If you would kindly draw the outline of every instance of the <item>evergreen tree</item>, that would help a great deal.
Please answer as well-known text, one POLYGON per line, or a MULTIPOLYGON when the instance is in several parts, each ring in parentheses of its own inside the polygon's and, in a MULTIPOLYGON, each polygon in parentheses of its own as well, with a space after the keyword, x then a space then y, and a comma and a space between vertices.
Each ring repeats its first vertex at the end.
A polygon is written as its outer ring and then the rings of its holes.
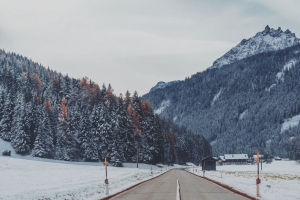
POLYGON ((33 156, 37 157, 48 158, 53 158, 54 149, 53 138, 52 130, 51 126, 51 122, 49 118, 49 113, 52 111, 47 107, 45 107, 42 116, 40 123, 38 127, 38 133, 36 139, 34 143, 33 156))
POLYGON ((62 159, 68 161, 73 160, 75 157, 76 147, 76 143, 74 135, 71 130, 69 126, 69 118, 67 109, 66 100, 65 98, 62 98, 62 103, 61 101, 59 120, 58 130, 57 145, 57 149, 56 156, 60 159, 62 159))
POLYGON ((87 111, 84 111, 80 121, 80 131, 78 135, 78 140, 79 142, 81 155, 82 155, 85 161, 97 161, 99 160, 98 155, 97 145, 94 140, 94 137, 92 137, 91 124, 87 111))
POLYGON ((25 105, 24 100, 24 96, 22 95, 18 95, 17 102, 15 107, 13 119, 12 123, 11 136, 11 140, 12 145, 16 152, 17 153, 21 153, 21 154, 29 152, 31 144, 30 145, 30 140, 29 125, 30 127, 29 121, 29 117, 26 113, 25 105))
POLYGON ((0 128, 1 138, 2 138, 7 141, 11 141, 11 125, 13 117, 13 109, 14 105, 11 98, 9 94, 7 99, 6 97, 5 103, 3 109, 3 113, 2 118, 0 124, 0 128))

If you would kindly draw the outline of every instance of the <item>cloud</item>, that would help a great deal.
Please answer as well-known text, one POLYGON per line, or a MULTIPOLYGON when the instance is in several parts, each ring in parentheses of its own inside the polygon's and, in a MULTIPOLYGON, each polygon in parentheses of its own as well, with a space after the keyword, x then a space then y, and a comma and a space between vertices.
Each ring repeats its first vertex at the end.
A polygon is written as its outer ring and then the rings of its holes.
POLYGON ((138 90, 140 94, 144 94, 159 81, 168 81, 181 79, 210 67, 215 60, 224 54, 243 39, 251 37, 257 32, 262 30, 268 24, 273 27, 284 26, 297 33, 299 17, 295 19, 299 14, 295 14, 298 5, 289 0, 290 4, 281 3, 270 1, 229 0, 225 1, 221 0, 200 1, 192 0, 183 1, 173 0, 160 1, 156 0, 149 1, 143 0, 128 0, 124 1, 116 0, 87 1, 71 0, 58 1, 34 0, 20 1, 13 0, 0 3, 0 40, 1 48, 21 54, 53 69, 76 78, 88 76, 101 85, 111 83, 117 93, 138 90), (290 15, 289 10, 294 12, 290 15))

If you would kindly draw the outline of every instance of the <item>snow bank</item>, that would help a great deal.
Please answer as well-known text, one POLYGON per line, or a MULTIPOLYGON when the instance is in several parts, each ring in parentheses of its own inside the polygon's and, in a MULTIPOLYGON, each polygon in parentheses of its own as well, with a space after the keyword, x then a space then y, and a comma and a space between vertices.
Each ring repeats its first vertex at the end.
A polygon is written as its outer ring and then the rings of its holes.
MULTIPOLYGON (((262 181, 260 185, 260 192, 262 200, 286 199, 293 200, 300 199, 300 195, 299 191, 300 185, 300 164, 294 161, 274 161, 270 164, 263 163, 263 169, 260 173, 262 181)), ((255 197, 256 193, 256 188, 255 181, 257 177, 257 164, 253 165, 231 165, 217 166, 217 171, 206 171, 205 176, 209 178, 228 185, 249 195, 255 197)), ((194 170, 194 172, 201 176, 204 174, 201 170, 194 170)))
POLYGON ((10 142, 7 142, 0 138, 0 153, 2 156, 2 152, 5 150, 10 150, 11 152, 11 156, 15 157, 18 156, 15 152, 13 148, 14 147, 12 147, 10 142))
MULTIPOLYGON (((40 159, 41 161, 15 158, 0 156, 0 186, 1 190, 0 195, 0 200, 27 199, 99 199, 105 196, 105 186, 104 182, 105 176, 105 169, 102 163, 70 163, 70 162, 40 159)), ((139 169, 136 169, 136 163, 126 163, 124 168, 108 167, 108 174, 110 193, 111 194, 118 192, 142 181, 152 178, 150 167, 150 165, 143 164, 139 164, 139 169)), ((161 169, 155 166, 153 166, 154 177, 166 171, 166 167, 161 169)))

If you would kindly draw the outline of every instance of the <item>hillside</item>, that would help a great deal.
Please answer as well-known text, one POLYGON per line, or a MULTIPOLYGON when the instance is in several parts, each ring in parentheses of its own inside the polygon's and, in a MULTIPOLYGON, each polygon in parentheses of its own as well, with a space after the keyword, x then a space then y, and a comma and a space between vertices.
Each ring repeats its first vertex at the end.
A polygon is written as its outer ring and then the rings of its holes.
POLYGON ((112 164, 123 162, 136 162, 137 147, 139 161, 145 163, 184 163, 188 161, 199 163, 202 157, 211 154, 210 144, 201 136, 192 134, 183 127, 178 126, 154 114, 153 110, 149 102, 140 100, 136 91, 132 96, 128 91, 124 97, 114 95, 112 87, 104 85, 100 88, 96 83, 86 77, 79 80, 65 76, 15 53, 10 53, 0 50, 0 138, 10 142, 16 153, 22 155, 30 155, 37 157, 71 161, 99 161, 107 157, 112 164))
MULTIPOLYGON (((274 155, 287 156, 291 158, 299 158, 300 154, 300 128, 299 124, 300 104, 300 45, 296 43, 293 45, 287 45, 282 49, 269 46, 268 50, 260 52, 259 50, 253 55, 243 57, 218 67, 212 67, 203 72, 195 74, 183 81, 171 85, 171 86, 153 91, 143 96, 143 100, 149 100, 152 104, 156 112, 174 122, 184 126, 190 130, 206 137, 210 142, 212 146, 214 155, 229 153, 245 153, 252 154, 258 151, 274 155)), ((233 52, 231 50, 218 60, 226 59, 233 52)), ((279 29, 280 38, 284 38, 281 31, 279 29)), ((284 31, 285 34, 291 35, 290 31, 284 31)), ((278 44, 275 42, 269 42, 272 44, 278 44)), ((238 51, 235 57, 240 54, 238 51)), ((277 37, 272 38, 277 41, 277 37)), ((240 43, 237 47, 241 48, 240 43)))

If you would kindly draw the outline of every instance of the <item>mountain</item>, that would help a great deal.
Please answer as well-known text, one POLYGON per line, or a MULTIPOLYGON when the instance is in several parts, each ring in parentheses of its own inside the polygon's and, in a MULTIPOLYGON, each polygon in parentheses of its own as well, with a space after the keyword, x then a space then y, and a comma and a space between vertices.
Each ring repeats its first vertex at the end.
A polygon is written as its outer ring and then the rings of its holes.
POLYGON ((299 124, 300 114, 300 45, 296 42, 292 46, 291 38, 295 41, 299 41, 294 35, 288 31, 283 32, 279 29, 275 30, 267 27, 263 32, 259 32, 253 37, 239 44, 214 63, 215 67, 211 67, 204 71, 197 73, 182 81, 144 95, 141 99, 150 101, 156 113, 203 136, 210 141, 215 156, 227 153, 244 153, 253 154, 257 151, 266 154, 270 154, 293 158, 300 158, 300 128, 299 124), (264 38, 264 45, 268 37, 268 45, 258 46, 255 51, 249 50, 249 44, 254 38, 259 42, 258 38, 264 38), (251 51, 245 53, 245 49, 251 51))
POLYGON ((244 39, 236 46, 220 58, 216 60, 211 68, 219 68, 224 65, 229 64, 256 54, 264 52, 274 51, 287 48, 295 45, 300 43, 300 40, 288 29, 283 32, 280 27, 276 30, 267 26, 262 32, 258 32, 255 36, 248 39, 244 39))
POLYGON ((111 85, 101 87, 86 77, 81 79, 74 79, 45 67, 21 55, 6 52, 0 49, 0 138, 9 142, 17 154, 38 157, 70 161, 92 161, 97 162, 107 157, 111 164, 116 165, 120 162, 136 162, 137 152, 139 161, 145 163, 184 163, 188 161, 198 164, 203 157, 212 154, 210 145, 202 136, 193 134, 184 127, 180 127, 169 121, 155 114, 149 102, 140 100, 136 91, 132 96, 128 91, 124 96, 115 96, 111 85))
POLYGON ((149 92, 152 92, 158 89, 161 89, 171 85, 180 81, 179 80, 175 81, 167 82, 167 83, 162 81, 158 82, 155 86, 151 88, 149 92))

